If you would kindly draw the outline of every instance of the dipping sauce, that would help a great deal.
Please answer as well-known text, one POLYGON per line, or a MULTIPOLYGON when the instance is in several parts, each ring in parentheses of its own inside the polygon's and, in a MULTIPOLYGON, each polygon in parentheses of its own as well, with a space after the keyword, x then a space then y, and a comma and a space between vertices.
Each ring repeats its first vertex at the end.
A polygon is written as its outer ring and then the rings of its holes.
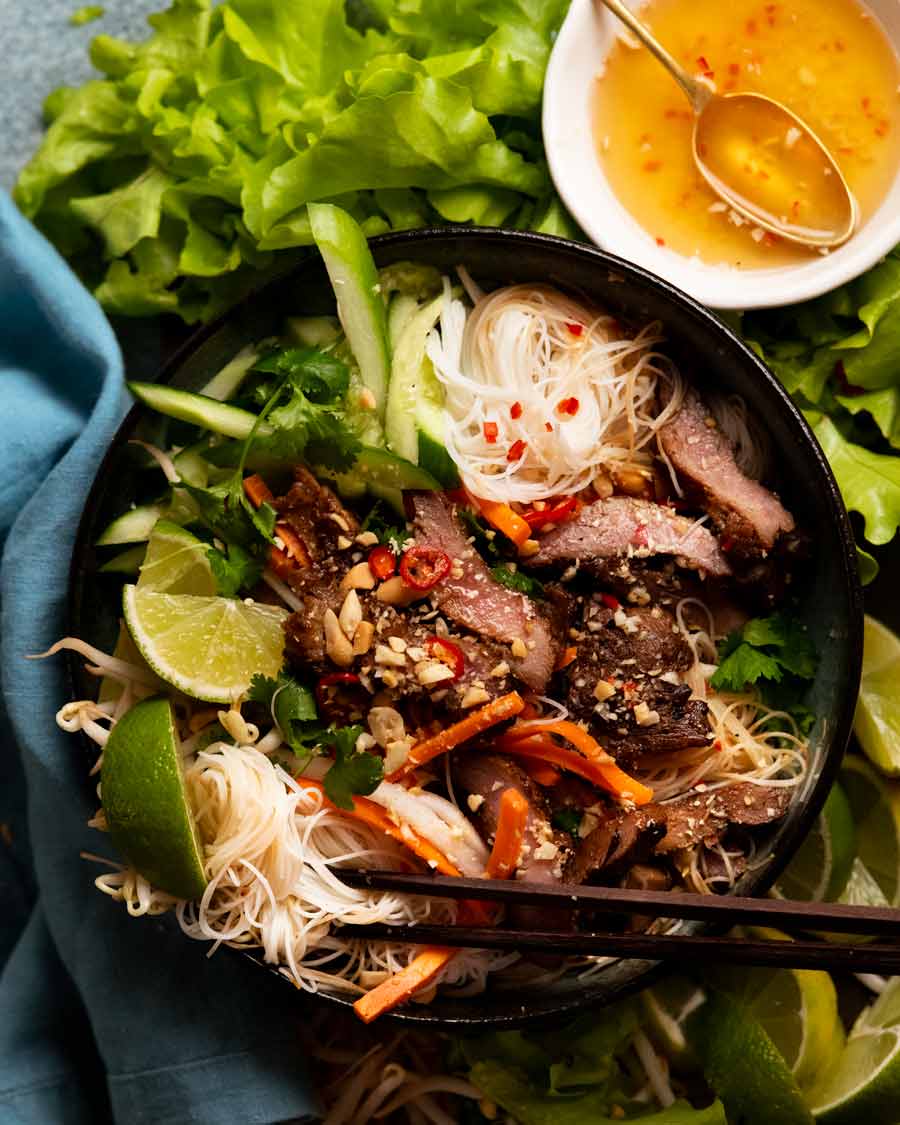
MULTIPOLYGON (((719 94, 754 90, 783 102, 814 130, 836 158, 859 205, 861 223, 875 211, 895 178, 900 156, 900 62, 878 21, 855 0, 787 0, 783 3, 761 3, 757 0, 651 0, 639 13, 666 48, 694 74, 711 82, 719 94)), ((613 47, 593 94, 596 144, 610 185, 636 219, 659 244, 707 263, 756 268, 803 263, 819 253, 766 232, 728 208, 705 182, 692 161, 691 146, 694 115, 683 93, 660 63, 642 47, 635 48, 622 39, 613 47)), ((777 147, 800 141, 786 132, 784 138, 760 136, 742 170, 771 192, 772 212, 803 228, 814 204, 827 206, 829 190, 813 183, 801 192, 777 177, 777 147)), ((727 146, 730 137, 721 132, 715 140, 727 146)))

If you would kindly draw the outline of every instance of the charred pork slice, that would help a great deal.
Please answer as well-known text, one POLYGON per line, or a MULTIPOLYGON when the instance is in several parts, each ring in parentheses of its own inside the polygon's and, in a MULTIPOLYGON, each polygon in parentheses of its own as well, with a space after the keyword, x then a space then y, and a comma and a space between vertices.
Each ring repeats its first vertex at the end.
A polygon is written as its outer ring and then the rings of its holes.
POLYGON ((745 475, 736 462, 732 445, 695 391, 689 389, 678 414, 659 431, 659 443, 682 479, 702 498, 703 505, 725 537, 731 540, 737 554, 752 555, 771 550, 780 534, 794 531, 794 519, 775 496, 758 482, 745 475))
POLYGON ((541 539, 539 551, 527 561, 530 566, 544 566, 556 564, 577 564, 588 569, 604 568, 616 560, 644 559, 659 555, 674 557, 680 567, 715 577, 729 577, 731 569, 714 535, 704 526, 689 518, 677 514, 670 508, 647 500, 616 496, 588 504, 574 519, 559 526, 541 539))
POLYGON ((508 660, 516 676, 535 691, 544 691, 563 645, 564 631, 551 613, 544 612, 530 599, 499 584, 492 577, 488 568, 469 542, 449 499, 436 491, 411 494, 416 545, 439 549, 449 555, 454 565, 450 573, 432 591, 432 601, 448 619, 476 634, 509 645, 508 660))
POLYGON ((582 840, 567 863, 563 879, 568 882, 584 883, 601 876, 607 882, 620 874, 626 864, 643 862, 649 858, 666 831, 665 817, 659 806, 651 805, 640 809, 612 812, 582 840))
POLYGON ((515 788, 528 802, 529 810, 516 877, 521 880, 541 882, 559 881, 568 851, 567 837, 552 828, 542 791, 518 765, 503 756, 489 753, 468 752, 453 754, 452 772, 455 789, 465 794, 466 802, 485 841, 490 847, 496 833, 500 803, 504 790, 515 788))
POLYGON ((749 782, 743 782, 701 792, 695 792, 667 803, 661 807, 665 818, 666 832, 656 849, 660 855, 701 843, 711 848, 730 825, 759 826, 782 818, 792 800, 793 789, 789 787, 760 785, 749 782))
POLYGON ((633 768, 644 755, 673 752, 706 745, 712 740, 706 702, 692 699, 689 686, 673 681, 673 674, 689 667, 692 656, 670 613, 657 606, 650 609, 612 609, 594 600, 585 607, 583 624, 579 632, 576 658, 563 672, 567 686, 565 702, 574 717, 588 722, 592 731, 624 768, 633 768))

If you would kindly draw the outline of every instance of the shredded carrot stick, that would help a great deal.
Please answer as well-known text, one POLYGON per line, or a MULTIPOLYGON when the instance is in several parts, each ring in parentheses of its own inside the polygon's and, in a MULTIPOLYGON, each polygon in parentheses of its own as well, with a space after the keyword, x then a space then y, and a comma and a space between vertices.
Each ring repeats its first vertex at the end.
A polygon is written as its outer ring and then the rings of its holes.
POLYGON ((404 764, 386 779, 395 782, 412 771, 499 723, 514 717, 524 709, 524 702, 518 692, 511 692, 493 700, 458 722, 444 729, 434 736, 420 742, 412 747, 404 764))
POLYGON ((531 537, 531 528, 527 521, 516 513, 510 506, 501 502, 476 498, 476 502, 482 514, 489 524, 498 530, 519 547, 523 546, 531 537))
POLYGON ((391 1010, 431 984, 440 972, 460 950, 438 946, 425 946, 422 951, 408 966, 392 976, 358 999, 354 1004, 355 1013, 366 1023, 370 1023, 379 1016, 391 1010))
POLYGON ((441 874, 457 877, 461 874, 458 868, 436 847, 407 825, 397 825, 380 805, 363 797, 353 797, 353 811, 336 807, 325 795, 324 786, 319 782, 304 778, 297 778, 303 788, 314 789, 322 794, 324 803, 340 812, 357 819, 393 838, 408 848, 441 874))
POLYGON ((286 523, 278 523, 275 528, 275 533, 286 545, 282 553, 287 555, 294 565, 305 568, 311 565, 311 559, 304 543, 286 523))
POLYGON ((243 486, 246 496, 255 507, 259 507, 264 503, 271 503, 274 498, 272 493, 268 486, 261 476, 254 474, 243 479, 243 486))
POLYGON ((496 740, 494 747, 502 753, 518 755, 548 763, 573 773, 612 793, 621 799, 631 801, 641 806, 652 800, 653 791, 619 769, 610 756, 609 761, 592 760, 574 751, 565 749, 542 734, 536 733, 525 737, 512 737, 508 734, 496 740))
POLYGON ((487 863, 485 874, 487 878, 505 879, 510 877, 518 865, 529 811, 529 802, 516 788, 507 788, 500 797, 497 826, 492 850, 487 863))
POLYGON ((578 650, 576 646, 568 646, 563 651, 557 661, 555 667, 555 671, 559 671, 567 667, 576 659, 578 650))
POLYGON ((543 787, 551 787, 555 785, 559 782, 561 775, 559 770, 554 766, 535 760, 529 760, 524 763, 524 768, 533 781, 543 787))

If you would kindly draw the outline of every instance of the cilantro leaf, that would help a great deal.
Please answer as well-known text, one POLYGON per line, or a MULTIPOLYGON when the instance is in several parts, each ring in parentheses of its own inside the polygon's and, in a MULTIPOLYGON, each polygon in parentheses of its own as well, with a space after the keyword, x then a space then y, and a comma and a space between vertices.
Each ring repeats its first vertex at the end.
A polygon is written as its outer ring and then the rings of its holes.
POLYGON ((782 679, 783 673, 782 667, 777 658, 750 644, 743 642, 737 644, 719 665, 710 682, 716 690, 742 692, 747 686, 756 684, 760 679, 778 682, 782 679))
POLYGON ((229 545, 235 544, 247 550, 251 550, 257 539, 256 529, 245 506, 241 472, 237 471, 224 481, 205 488, 181 482, 175 490, 183 490, 196 502, 202 521, 219 538, 229 545))
POLYGON ((268 707, 288 746, 298 755, 310 755, 320 744, 326 730, 319 721, 314 694, 307 686, 301 684, 287 673, 281 672, 275 680, 258 674, 253 677, 248 694, 248 699, 268 707))
POLYGON ((297 387, 286 385, 291 392, 288 400, 271 411, 267 421, 274 432, 255 438, 253 451, 284 461, 304 460, 337 472, 345 472, 351 468, 361 447, 360 441, 348 428, 339 412, 332 406, 325 406, 314 403, 297 387))
POLYGON ((457 516, 463 524, 469 536, 473 537, 475 549, 484 557, 490 560, 500 558, 500 552, 495 536, 491 534, 476 514, 471 509, 464 505, 459 505, 456 510, 457 516))
POLYGON ((538 599, 544 595, 544 585, 536 579, 518 570, 510 569, 509 564, 501 564, 492 568, 491 573, 492 578, 500 584, 509 589, 538 599))
POLYGON ((570 807, 565 807, 554 811, 551 818, 552 825, 561 831, 568 833, 574 836, 577 835, 582 819, 582 813, 577 809, 570 807))
POLYGON ((382 501, 376 501, 372 506, 361 525, 361 532, 369 531, 376 535, 380 544, 388 546, 398 555, 402 553, 404 544, 409 537, 407 530, 387 520, 383 515, 384 507, 382 501))
POLYGON ((353 795, 367 795, 375 789, 383 778, 383 763, 381 758, 369 752, 356 750, 356 740, 363 731, 361 725, 339 728, 332 727, 326 737, 326 744, 333 747, 335 755, 334 762, 323 778, 326 795, 339 808, 353 809, 353 795))
POLYGON ((313 403, 322 404, 333 403, 343 398, 349 388, 349 367, 336 356, 312 347, 295 347, 272 353, 256 363, 253 369, 258 372, 275 374, 287 379, 293 387, 313 403))
POLYGON ((231 597, 237 594, 239 590, 252 588, 259 580, 263 567, 262 561, 254 557, 235 542, 226 546, 227 554, 212 547, 208 548, 207 555, 216 583, 219 596, 231 597))

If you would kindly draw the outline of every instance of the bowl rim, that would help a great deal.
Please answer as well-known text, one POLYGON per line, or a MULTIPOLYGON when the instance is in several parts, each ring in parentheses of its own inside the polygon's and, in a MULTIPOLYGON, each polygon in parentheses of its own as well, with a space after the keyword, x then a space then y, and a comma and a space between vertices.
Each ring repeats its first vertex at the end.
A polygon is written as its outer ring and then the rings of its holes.
MULTIPOLYGON (((388 233, 369 240, 373 253, 440 241, 475 240, 482 244, 509 243, 541 248, 587 259, 599 268, 662 292, 682 313, 692 317, 720 338, 724 347, 739 351, 777 398, 815 460, 841 544, 840 572, 849 612, 846 648, 850 687, 857 688, 861 674, 864 608, 852 528, 831 468, 813 432, 777 378, 754 351, 711 310, 667 280, 595 246, 555 236, 526 231, 452 226, 388 233)), ((562 996, 533 1013, 429 1015, 427 1010, 403 1008, 382 1018, 393 1022, 438 1028, 510 1028, 539 1025, 615 999, 646 984, 665 967, 658 962, 619 958, 612 964, 634 964, 634 973, 605 1000, 589 995, 590 987, 562 996)), ((856 694, 849 691, 836 704, 835 722, 825 737, 821 766, 804 802, 787 825, 777 853, 771 855, 755 880, 751 895, 764 895, 789 862, 818 815, 837 774, 852 728, 856 694)), ((70 562, 66 604, 66 629, 72 635, 79 625, 77 610, 84 585, 84 560, 92 552, 92 515, 102 496, 107 472, 147 407, 135 403, 121 421, 98 466, 82 507, 70 562)), ((170 382, 187 359, 243 309, 263 299, 267 290, 290 281, 320 259, 316 248, 310 248, 274 279, 270 277, 219 317, 191 333, 163 364, 155 381, 170 382)), ((70 696, 75 699, 80 663, 75 653, 66 653, 70 696)), ((232 950, 291 985, 276 966, 263 962, 252 950, 232 950)), ((354 1000, 338 993, 316 992, 316 997, 347 1009, 354 1000)), ((83 736, 86 751, 95 758, 97 748, 83 736)))
MULTIPOLYGON (((882 260, 900 240, 900 206, 889 206, 892 192, 900 191, 900 163, 887 195, 859 232, 842 247, 828 255, 798 265, 742 270, 700 262, 657 244, 621 202, 608 183, 596 154, 584 83, 572 90, 580 69, 571 62, 598 33, 597 19, 616 20, 606 9, 598 14, 596 0, 573 0, 552 50, 546 73, 542 114, 542 132, 548 163, 557 192, 587 235, 602 249, 623 255, 668 279, 700 301, 716 309, 739 309, 778 307, 817 297, 859 276, 882 260), (575 122, 584 122, 587 110, 588 128, 575 128, 575 122)), ((871 12, 900 56, 900 33, 892 33, 876 11, 871 12)), ((594 67, 594 77, 601 63, 599 58, 594 67)))

